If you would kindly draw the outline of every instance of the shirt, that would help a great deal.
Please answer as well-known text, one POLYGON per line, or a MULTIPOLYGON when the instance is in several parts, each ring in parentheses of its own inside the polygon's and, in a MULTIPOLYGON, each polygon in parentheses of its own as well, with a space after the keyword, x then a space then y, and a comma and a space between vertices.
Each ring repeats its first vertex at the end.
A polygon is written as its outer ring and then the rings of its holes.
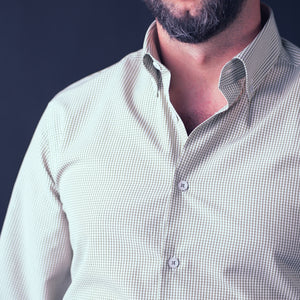
POLYGON ((169 98, 170 73, 158 59, 155 43, 155 23, 148 29, 143 49, 129 55, 117 63, 72 85, 61 92, 50 102, 41 119, 26 154, 15 184, 1 236, 0 249, 0 299, 28 300, 53 299, 78 300, 196 299, 300 299, 300 148, 299 121, 300 80, 299 72, 300 50, 279 36, 273 14, 270 10, 268 19, 258 36, 240 53, 225 65, 220 75, 219 87, 229 105, 199 125, 188 135, 169 98))

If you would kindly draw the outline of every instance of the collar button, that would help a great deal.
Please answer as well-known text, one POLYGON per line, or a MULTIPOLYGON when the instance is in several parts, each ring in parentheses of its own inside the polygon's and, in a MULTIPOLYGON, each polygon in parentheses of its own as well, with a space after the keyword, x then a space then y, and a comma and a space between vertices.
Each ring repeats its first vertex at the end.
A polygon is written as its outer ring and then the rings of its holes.
POLYGON ((158 62, 154 61, 153 64, 154 68, 160 71, 161 71, 161 68, 158 62))

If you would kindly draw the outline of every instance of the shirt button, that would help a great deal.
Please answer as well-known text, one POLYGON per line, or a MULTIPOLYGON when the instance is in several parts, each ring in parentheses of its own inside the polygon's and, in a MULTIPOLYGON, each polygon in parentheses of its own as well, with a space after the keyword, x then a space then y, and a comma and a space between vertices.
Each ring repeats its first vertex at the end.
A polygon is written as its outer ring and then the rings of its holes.
POLYGON ((180 191, 186 191, 189 187, 189 186, 187 182, 182 180, 182 182, 181 180, 178 184, 178 187, 180 191))
POLYGON ((179 264, 179 260, 175 257, 171 257, 173 258, 170 258, 168 262, 169 266, 171 269, 175 269, 178 268, 179 264))

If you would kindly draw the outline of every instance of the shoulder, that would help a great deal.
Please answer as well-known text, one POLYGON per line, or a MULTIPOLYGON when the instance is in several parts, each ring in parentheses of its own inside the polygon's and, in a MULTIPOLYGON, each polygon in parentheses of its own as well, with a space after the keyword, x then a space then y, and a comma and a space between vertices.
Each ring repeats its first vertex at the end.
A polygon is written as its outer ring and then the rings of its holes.
POLYGON ((115 64, 109 67, 88 76, 70 85, 56 95, 49 103, 44 113, 44 118, 47 125, 46 130, 53 136, 61 136, 60 140, 63 146, 69 145, 81 135, 92 131, 99 123, 106 124, 107 120, 116 119, 125 109, 127 104, 125 99, 131 99, 133 89, 134 91, 138 81, 145 81, 145 68, 143 64, 143 50, 139 50, 128 55, 115 64))
POLYGON ((90 75, 70 85, 58 93, 50 102, 50 105, 67 107, 70 109, 75 108, 79 106, 90 105, 94 102, 99 101, 102 96, 108 93, 113 93, 119 90, 126 81, 133 76, 133 74, 139 73, 142 65, 143 55, 143 51, 141 50, 129 54, 121 60, 113 65, 90 75))
POLYGON ((282 48, 283 50, 280 57, 284 61, 297 69, 299 69, 300 65, 300 48, 291 42, 286 39, 282 38, 282 48))
POLYGON ((289 91, 296 95, 296 98, 299 99, 300 97, 300 48, 291 42, 283 38, 282 39, 282 50, 279 56, 278 62, 275 66, 275 71, 279 70, 278 74, 280 74, 280 78, 278 78, 281 84, 285 83, 289 91))
POLYGON ((128 55, 115 64, 109 67, 88 76, 70 85, 60 92, 49 102, 42 118, 42 123, 46 124, 42 130, 59 144, 58 148, 63 149, 68 148, 74 141, 91 133, 98 126, 99 122, 104 124, 108 120, 116 118, 116 114, 120 114, 124 105, 124 94, 128 95, 128 90, 130 86, 133 88, 138 77, 143 77, 143 49, 128 55))

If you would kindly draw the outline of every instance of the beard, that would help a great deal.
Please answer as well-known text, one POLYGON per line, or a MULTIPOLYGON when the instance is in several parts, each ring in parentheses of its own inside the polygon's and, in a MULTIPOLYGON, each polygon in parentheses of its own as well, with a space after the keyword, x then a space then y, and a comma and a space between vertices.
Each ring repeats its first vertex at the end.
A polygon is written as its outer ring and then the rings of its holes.
POLYGON ((164 0, 143 0, 152 14, 158 21, 166 31, 170 37, 184 43, 196 44, 205 42, 214 36, 223 31, 236 19, 243 7, 243 5, 246 0, 203 0, 203 3, 193 16, 188 10, 183 14, 180 15, 176 14, 176 10, 175 5, 171 6, 167 6, 164 2, 164 0))

